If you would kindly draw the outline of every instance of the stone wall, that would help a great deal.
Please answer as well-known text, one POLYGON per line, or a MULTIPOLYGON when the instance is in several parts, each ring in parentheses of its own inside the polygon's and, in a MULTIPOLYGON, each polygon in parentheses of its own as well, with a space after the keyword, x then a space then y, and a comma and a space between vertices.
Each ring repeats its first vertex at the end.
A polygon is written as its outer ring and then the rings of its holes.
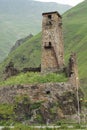
POLYGON ((45 83, 43 84, 27 85, 15 85, 3 87, 0 87, 0 103, 13 103, 14 101, 14 97, 17 95, 27 94, 32 101, 41 100, 46 100, 44 101, 48 100, 52 100, 50 99, 54 100, 55 97, 56 99, 55 95, 57 95, 61 96, 62 94, 62 93, 70 91, 73 91, 74 87, 73 87, 68 83, 45 83), (49 94, 46 93, 49 91, 49 94))
POLYGON ((78 70, 77 59, 76 53, 74 53, 72 52, 69 59, 69 63, 68 63, 67 67, 64 68, 64 71, 66 75, 69 79, 70 84, 74 84, 72 85, 74 86, 78 89, 80 86, 79 78, 78 74, 78 70))
MULTIPOLYGON (((16 116, 16 120, 20 122, 24 122, 27 117, 28 119, 28 123, 48 123, 46 122, 52 123, 56 123, 56 122, 61 120, 62 119, 69 119, 69 118, 75 122, 77 121, 77 114, 76 116, 77 110, 77 99, 75 87, 73 86, 69 83, 44 83, 44 84, 26 85, 14 85, 12 86, 0 87, 0 104, 14 104, 15 108, 14 111, 16 116), (28 99, 28 100, 23 101, 25 100, 19 100, 19 101, 15 106, 15 100, 17 100, 16 97, 23 97, 25 94, 28 99), (69 116, 72 115, 72 117, 69 116), (27 101, 27 104, 26 102, 27 101)), ((80 105, 80 109, 81 111, 81 107, 80 105)), ((80 96, 82 96, 81 93, 80 96)))

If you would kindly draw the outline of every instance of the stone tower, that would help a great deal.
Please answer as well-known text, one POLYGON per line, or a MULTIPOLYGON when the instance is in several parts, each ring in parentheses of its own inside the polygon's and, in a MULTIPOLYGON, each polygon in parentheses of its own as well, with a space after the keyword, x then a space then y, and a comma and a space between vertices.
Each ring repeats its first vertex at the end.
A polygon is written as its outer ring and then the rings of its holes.
POLYGON ((62 68, 63 70, 64 62, 64 49, 63 45, 62 32, 62 19, 61 15, 57 12, 46 12, 48 13, 43 13, 42 16, 43 16, 42 25, 42 56, 41 60, 42 58, 41 65, 41 72, 45 73, 46 72, 56 72, 61 70, 62 68))

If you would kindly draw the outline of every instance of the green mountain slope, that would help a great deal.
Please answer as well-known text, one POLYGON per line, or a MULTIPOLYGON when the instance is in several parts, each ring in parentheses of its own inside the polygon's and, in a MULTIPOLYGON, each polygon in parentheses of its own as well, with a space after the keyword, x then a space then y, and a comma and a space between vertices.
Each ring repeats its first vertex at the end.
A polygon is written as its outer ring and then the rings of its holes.
POLYGON ((72 8, 71 7, 67 5, 63 5, 54 3, 49 3, 49 4, 32 0, 0 0, 0 62, 6 57, 11 48, 17 40, 30 34, 30 33, 35 34, 36 34, 41 31, 41 13, 45 11, 60 10, 58 11, 62 13, 64 12, 70 8, 72 8))
MULTIPOLYGON (((78 61, 79 69, 80 79, 85 82, 86 82, 87 76, 86 71, 87 73, 87 66, 86 68, 87 62, 87 43, 86 45, 87 39, 87 34, 86 36, 87 28, 87 23, 86 25, 87 17, 87 13, 86 15, 87 9, 87 1, 84 1, 84 2, 78 5, 67 12, 63 15, 63 20, 64 34, 64 38, 65 54, 66 62, 69 56, 71 51, 73 51, 77 52, 78 61)), ((34 66, 32 67, 38 66, 40 65, 41 53, 41 33, 39 33, 39 34, 33 37, 25 42, 15 50, 9 54, 8 58, 3 62, 2 66, 4 66, 10 62, 11 61, 13 61, 15 65, 18 69, 22 69, 24 67, 34 66)))
POLYGON ((73 51, 77 52, 78 60, 79 67, 80 77, 85 78, 87 78, 87 73, 86 75, 87 70, 87 66, 86 68, 87 62, 87 34, 86 36, 87 32, 87 12, 86 14, 87 10, 87 1, 85 1, 83 2, 66 13, 65 13, 63 17, 64 27, 64 32, 65 50, 68 57, 68 54, 72 51, 73 51))
POLYGON ((32 36, 34 37, 28 39, 27 42, 25 39, 25 42, 16 49, 12 51, 11 50, 11 54, 10 52, 8 56, 4 61, 4 62, 1 63, 0 68, 1 74, 2 72, 3 71, 4 71, 5 66, 11 61, 14 63, 15 67, 19 69, 20 70, 27 67, 32 67, 30 66, 34 67, 38 67, 40 65, 41 61, 41 56, 40 58, 41 54, 41 40, 42 42, 41 37, 41 33, 37 34, 36 36, 32 36))

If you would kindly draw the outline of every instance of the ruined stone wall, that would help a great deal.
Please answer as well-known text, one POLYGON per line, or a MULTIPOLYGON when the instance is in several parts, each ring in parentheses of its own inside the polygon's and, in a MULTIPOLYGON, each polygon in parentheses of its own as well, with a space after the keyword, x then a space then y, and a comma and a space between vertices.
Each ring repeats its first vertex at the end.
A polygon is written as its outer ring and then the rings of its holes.
POLYGON ((26 118, 27 120, 28 118, 28 123, 44 123, 46 124, 49 120, 49 123, 55 123, 61 120, 62 119, 67 119, 74 120, 74 122, 77 122, 78 117, 77 116, 77 99, 75 87, 73 86, 69 83, 43 83, 45 84, 21 85, 17 85, 2 87, 0 87, 0 104, 14 104, 14 109, 16 120, 24 122, 26 118), (22 100, 17 100, 17 98, 18 97, 22 100), (25 98, 23 99, 23 97, 27 97, 25 98), (16 107, 15 105, 16 102, 16 107), (20 98, 21 96, 22 98, 20 98), (27 100, 27 104, 26 102, 27 100), (74 118, 75 116, 75 120, 74 118))
POLYGON ((69 68, 69 82, 75 86, 77 88, 80 86, 78 74, 78 69, 77 62, 77 58, 76 53, 72 53, 69 59, 68 70, 69 68))
POLYGON ((61 96, 63 92, 72 91, 74 90, 74 87, 69 83, 42 83, 44 84, 39 84, 23 85, 14 85, 10 86, 0 87, 0 103, 13 103, 15 98, 15 96, 25 94, 27 94, 32 101, 43 100, 45 101, 50 100, 51 102, 51 98, 53 101, 56 97, 54 96, 57 95, 61 96), (49 90, 49 94, 48 92, 49 90))

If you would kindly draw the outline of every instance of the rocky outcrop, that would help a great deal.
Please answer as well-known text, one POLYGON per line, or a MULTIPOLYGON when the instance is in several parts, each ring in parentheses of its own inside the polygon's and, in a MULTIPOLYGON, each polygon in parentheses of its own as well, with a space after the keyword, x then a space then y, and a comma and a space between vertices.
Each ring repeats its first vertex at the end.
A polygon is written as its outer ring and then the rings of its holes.
POLYGON ((11 49, 11 53, 13 51, 26 41, 34 36, 31 34, 30 33, 27 37, 17 40, 15 44, 11 49))
MULTIPOLYGON (((73 116, 74 114, 75 116, 77 112, 77 100, 76 91, 75 87, 68 83, 44 83, 44 84, 26 85, 16 85, 12 86, 0 87, 0 104, 14 104, 13 111, 15 113, 15 117, 14 120, 21 122, 25 122, 29 124, 34 123, 55 123, 60 120, 63 119, 68 119, 70 115, 72 115, 72 118, 70 117, 73 121, 73 116)), ((81 92, 79 94, 81 98, 83 95, 81 92)), ((76 116, 75 120, 76 122, 77 117, 78 116, 76 116)), ((81 107, 80 105, 80 109, 81 111, 81 107)))

